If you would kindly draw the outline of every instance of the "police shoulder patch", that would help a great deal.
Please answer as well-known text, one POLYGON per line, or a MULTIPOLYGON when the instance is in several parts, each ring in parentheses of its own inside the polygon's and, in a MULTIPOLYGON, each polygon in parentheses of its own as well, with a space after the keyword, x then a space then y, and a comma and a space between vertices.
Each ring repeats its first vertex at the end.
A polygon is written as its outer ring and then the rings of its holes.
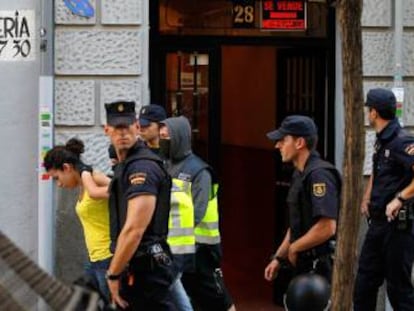
POLYGON ((147 176, 147 174, 143 172, 137 172, 139 173, 134 173, 130 175, 128 179, 129 179, 131 185, 137 185, 144 184, 147 176))
POLYGON ((414 144, 412 144, 408 145, 405 149, 405 151, 408 155, 412 155, 410 156, 414 155, 414 144))
POLYGON ((325 196, 326 192, 326 183, 314 183, 313 186, 313 195, 317 197, 321 197, 325 196))

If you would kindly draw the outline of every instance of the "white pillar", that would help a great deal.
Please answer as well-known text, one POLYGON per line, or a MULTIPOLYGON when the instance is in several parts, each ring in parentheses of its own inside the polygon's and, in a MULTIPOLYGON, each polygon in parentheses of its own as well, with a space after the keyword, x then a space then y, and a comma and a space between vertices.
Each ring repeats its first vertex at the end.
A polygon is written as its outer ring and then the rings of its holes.
POLYGON ((38 115, 39 124, 38 129, 38 264, 45 270, 51 274, 54 272, 54 239, 55 235, 54 224, 54 218, 53 182, 47 175, 42 165, 44 155, 53 145, 53 125, 54 89, 53 66, 53 5, 51 1, 47 0, 41 0, 40 15, 41 15, 38 30, 38 37, 40 41, 39 48, 40 65, 39 90, 38 115))

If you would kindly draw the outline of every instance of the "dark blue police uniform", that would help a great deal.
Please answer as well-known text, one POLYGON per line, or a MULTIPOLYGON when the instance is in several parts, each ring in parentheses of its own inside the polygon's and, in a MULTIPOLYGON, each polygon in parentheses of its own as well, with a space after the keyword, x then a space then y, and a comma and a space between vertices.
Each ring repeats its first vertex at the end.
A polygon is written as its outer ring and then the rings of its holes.
POLYGON ((413 180, 414 150, 414 138, 408 135, 400 126, 397 119, 393 119, 388 124, 377 136, 373 158, 373 181, 369 209, 370 218, 368 231, 360 255, 358 272, 356 280, 354 296, 354 310, 368 311, 375 310, 378 290, 385 278, 387 282, 387 291, 391 304, 395 310, 414 310, 414 290, 411 280, 411 273, 414 260, 414 241, 411 221, 407 210, 405 220, 397 218, 391 222, 387 221, 385 213, 386 205, 396 197, 397 193, 403 189, 413 180))
MULTIPOLYGON (((287 202, 289 209, 289 216, 291 235, 291 243, 300 238, 322 217, 337 219, 340 196, 341 180, 339 173, 333 165, 321 159, 317 152, 313 151, 310 155, 307 161, 303 172, 295 171, 292 178, 292 183, 287 198, 287 202)), ((320 245, 299 254, 296 271, 299 274, 314 271, 329 280, 331 279, 332 271, 332 254, 334 250, 330 240, 320 245)))
MULTIPOLYGON (((144 234, 137 250, 130 262, 122 287, 121 294, 129 303, 132 310, 175 310, 169 295, 169 288, 175 278, 171 254, 166 239, 168 231, 168 222, 171 181, 167 173, 163 168, 161 159, 145 146, 142 141, 138 141, 134 147, 130 149, 125 160, 117 164, 110 190, 110 210, 111 238, 114 245, 121 230, 126 218, 128 200, 143 194, 151 194, 157 197, 156 206, 153 216, 144 234)), ((115 250, 115 245, 111 246, 115 250)))
MULTIPOLYGON (((285 118, 279 128, 271 132, 267 133, 267 137, 272 140, 278 142, 288 135, 295 137, 302 137, 312 139, 306 142, 306 149, 310 152, 302 171, 297 168, 293 174, 288 194, 286 201, 289 209, 289 221, 290 243, 294 243, 308 232, 322 218, 337 219, 340 200, 341 182, 340 174, 332 164, 321 159, 319 154, 313 150, 313 146, 307 146, 313 140, 317 141, 317 127, 310 117, 299 115, 292 115, 285 118)), ((334 235, 330 239, 310 249, 299 253, 294 270, 287 259, 276 257, 283 269, 279 270, 274 289, 276 304, 283 304, 282 294, 286 292, 288 284, 295 275, 311 272, 316 272, 330 282, 332 273, 332 255, 334 251, 334 235)), ((279 148, 276 143, 275 147, 279 148)))

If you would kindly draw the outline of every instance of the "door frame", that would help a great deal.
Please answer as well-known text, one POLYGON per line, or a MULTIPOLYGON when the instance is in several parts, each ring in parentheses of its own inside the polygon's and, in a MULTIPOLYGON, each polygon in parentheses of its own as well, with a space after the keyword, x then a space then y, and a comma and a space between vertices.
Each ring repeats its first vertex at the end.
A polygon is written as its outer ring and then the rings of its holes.
POLYGON ((219 156, 218 153, 220 145, 216 142, 220 141, 221 126, 220 122, 221 118, 220 107, 221 81, 219 72, 217 72, 221 66, 211 66, 210 64, 218 64, 220 60, 216 47, 202 47, 195 45, 178 44, 176 45, 167 45, 150 48, 150 73, 150 79, 151 101, 158 103, 165 107, 167 100, 166 70, 166 55, 169 53, 179 52, 178 51, 191 53, 196 51, 200 54, 209 54, 209 86, 208 117, 208 161, 214 168, 218 167, 219 156))
MULTIPOLYGON (((151 0, 150 5, 149 75, 149 84, 152 102, 157 102, 163 105, 166 101, 166 78, 162 68, 165 68, 165 53, 177 51, 191 52, 196 51, 209 54, 209 90, 210 94, 209 107, 209 116, 214 116, 214 118, 209 117, 209 139, 208 146, 210 163, 217 169, 219 161, 219 152, 221 137, 221 45, 230 45, 269 46, 297 49, 318 49, 326 52, 326 93, 325 97, 327 110, 324 122, 324 130, 325 136, 321 138, 325 141, 324 157, 333 163, 335 159, 335 88, 336 84, 335 69, 336 52, 335 47, 336 19, 335 8, 328 7, 328 32, 326 38, 269 37, 202 36, 163 35, 158 31, 159 19, 158 10, 159 0, 151 0)), ((280 119, 275 118, 275 126, 280 123, 280 119)), ((276 111, 282 111, 277 105, 276 111)))

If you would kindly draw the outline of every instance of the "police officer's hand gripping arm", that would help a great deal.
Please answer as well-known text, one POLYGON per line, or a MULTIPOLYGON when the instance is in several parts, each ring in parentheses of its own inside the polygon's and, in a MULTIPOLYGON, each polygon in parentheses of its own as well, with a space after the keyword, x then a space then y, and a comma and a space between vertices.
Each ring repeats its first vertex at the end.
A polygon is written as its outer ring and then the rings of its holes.
MULTIPOLYGON (((411 199, 414 195, 414 178, 409 185, 396 194, 395 198, 393 199, 387 204, 386 209, 386 214, 388 221, 391 221, 395 219, 405 200, 411 199)), ((414 165, 412 168, 413 172, 414 170, 414 165)))
POLYGON ((91 173, 84 170, 81 174, 82 184, 92 199, 100 199, 109 197, 108 187, 110 182, 110 178, 100 172, 95 171, 91 173))
MULTIPOLYGON (((128 200, 128 206, 126 220, 124 225, 117 240, 117 244, 115 252, 109 268, 108 273, 112 275, 119 275, 124 269, 137 249, 141 241, 142 237, 152 218, 156 204, 156 199, 155 195, 139 195, 128 200)), ((112 299, 116 304, 123 308, 127 307, 128 303, 120 297, 119 292, 120 286, 118 278, 117 280, 108 280, 109 287, 112 299)))
POLYGON ((276 252, 272 257, 270 262, 266 267, 264 273, 264 277, 267 281, 271 281, 275 279, 281 266, 281 262, 279 262, 283 259, 287 259, 288 257, 289 248, 290 244, 290 229, 288 229, 286 233, 285 237, 283 241, 279 247, 276 252))

